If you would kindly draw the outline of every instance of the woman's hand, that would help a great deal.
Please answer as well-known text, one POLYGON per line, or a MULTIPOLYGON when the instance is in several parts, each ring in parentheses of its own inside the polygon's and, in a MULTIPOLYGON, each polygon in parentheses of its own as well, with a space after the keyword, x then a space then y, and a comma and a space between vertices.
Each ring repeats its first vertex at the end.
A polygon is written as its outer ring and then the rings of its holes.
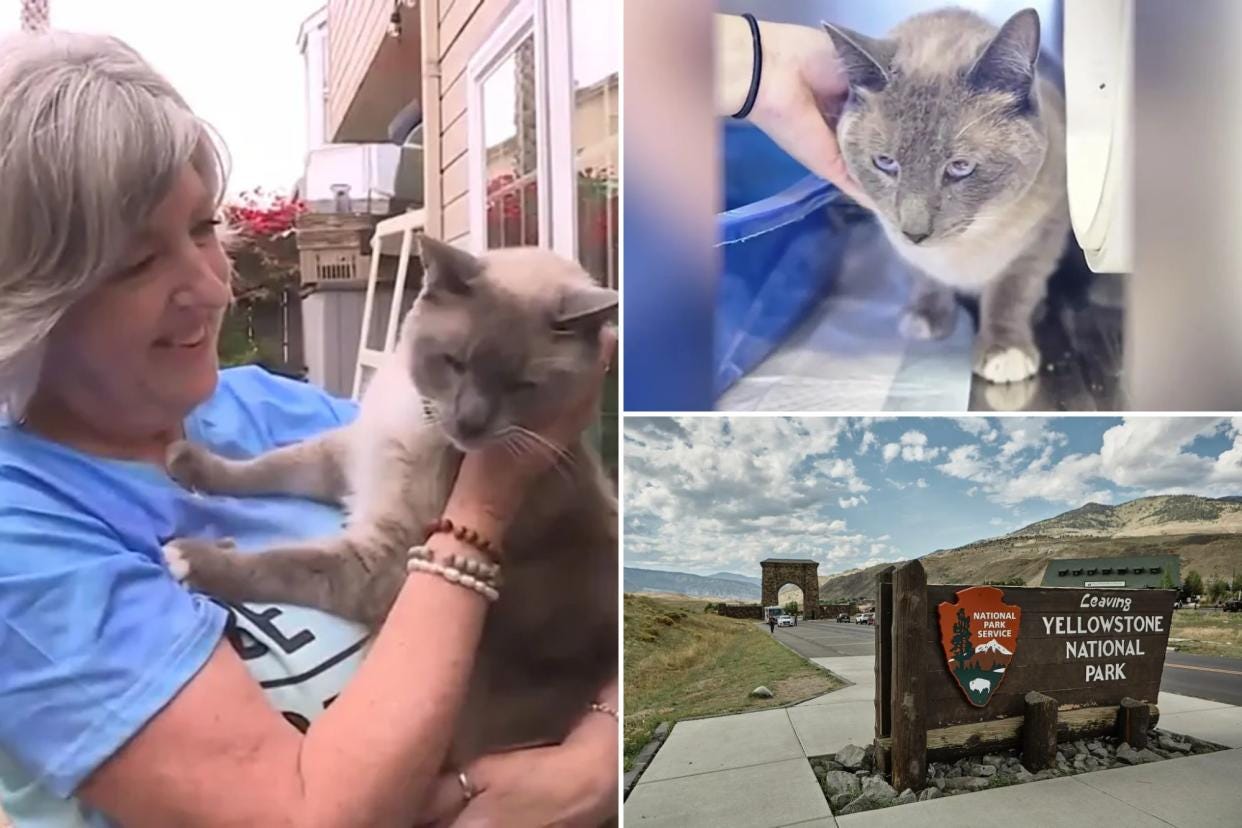
MULTIPOLYGON (((847 171, 835 134, 835 122, 848 96, 848 81, 829 34, 821 30, 797 25, 759 22, 763 66, 755 104, 747 119, 765 132, 788 153, 814 173, 832 183, 862 204, 870 203, 847 171)), ((749 92, 753 66, 753 45, 749 26, 743 18, 729 15, 717 15, 717 113, 727 116, 739 111, 749 92)))
POLYGON ((442 777, 431 800, 433 812, 430 816, 436 826, 450 825, 457 828, 503 825, 518 828, 554 825, 594 828, 616 813, 619 776, 617 721, 603 713, 589 713, 562 745, 490 755, 474 762, 464 772, 477 793, 467 804, 464 800, 461 784, 456 774, 442 777))
POLYGON ((601 332, 598 358, 593 370, 584 379, 575 393, 525 440, 529 449, 516 453, 500 443, 464 455, 445 514, 489 536, 498 536, 516 511, 531 481, 558 462, 565 462, 563 453, 593 420, 598 411, 603 381, 614 354, 617 340, 615 330, 606 326, 601 332))

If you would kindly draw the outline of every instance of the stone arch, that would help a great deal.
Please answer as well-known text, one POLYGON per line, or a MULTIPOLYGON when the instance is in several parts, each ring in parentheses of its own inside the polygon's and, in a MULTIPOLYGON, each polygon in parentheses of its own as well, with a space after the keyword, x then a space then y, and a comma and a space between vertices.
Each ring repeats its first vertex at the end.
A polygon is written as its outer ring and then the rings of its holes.
POLYGON ((762 570, 762 606, 777 605, 780 588, 787 583, 797 586, 803 591, 803 617, 809 620, 819 618, 819 599, 818 562, 804 559, 767 559, 760 562, 762 570))

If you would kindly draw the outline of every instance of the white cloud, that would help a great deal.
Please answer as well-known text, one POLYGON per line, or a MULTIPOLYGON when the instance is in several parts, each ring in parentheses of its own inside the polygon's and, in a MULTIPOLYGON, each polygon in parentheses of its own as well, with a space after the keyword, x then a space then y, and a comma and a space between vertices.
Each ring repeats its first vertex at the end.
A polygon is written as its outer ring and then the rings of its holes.
POLYGON ((877 439, 875 435, 872 431, 868 430, 864 434, 860 441, 857 451, 858 455, 866 455, 871 447, 877 443, 877 439))
POLYGON ((996 466, 985 461, 979 445, 967 444, 953 449, 948 453, 948 461, 936 467, 944 474, 966 480, 977 482, 990 482, 995 479, 997 475, 996 466))
POLYGON ((1130 418, 1105 432, 1100 452, 1102 476, 1121 486, 1155 489, 1179 489, 1200 483, 1211 476, 1216 464, 1212 459, 1187 452, 1185 448, 1198 437, 1213 434, 1221 428, 1221 421, 1199 418, 1130 418))
POLYGON ((843 423, 817 419, 687 417, 682 419, 629 417, 625 426, 625 518, 627 563, 698 572, 732 569, 749 570, 765 557, 792 557, 834 562, 834 571, 866 558, 872 538, 863 532, 851 532, 839 511, 867 503, 862 493, 872 490, 851 458, 836 456, 843 423))
POLYGON ((917 488, 927 488, 930 486, 924 478, 918 478, 914 484, 917 488))
POLYGON ((900 441, 886 444, 883 449, 883 457, 886 463, 895 459, 899 456, 907 462, 930 462, 942 453, 942 449, 938 447, 928 447, 928 439, 925 433, 915 430, 908 430, 901 436, 900 441))
POLYGON ((983 443, 988 444, 995 442, 999 436, 999 432, 992 425, 989 421, 983 418, 965 417, 955 418, 956 424, 964 431, 980 439, 983 443))

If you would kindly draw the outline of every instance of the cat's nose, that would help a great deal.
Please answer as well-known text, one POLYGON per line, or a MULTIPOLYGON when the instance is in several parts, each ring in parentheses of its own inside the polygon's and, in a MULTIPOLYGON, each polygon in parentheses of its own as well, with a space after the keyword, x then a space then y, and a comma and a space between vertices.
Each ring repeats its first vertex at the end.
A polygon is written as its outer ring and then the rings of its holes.
POLYGON ((915 244, 919 244, 931 235, 930 232, 922 231, 913 231, 903 230, 903 235, 910 241, 915 244))

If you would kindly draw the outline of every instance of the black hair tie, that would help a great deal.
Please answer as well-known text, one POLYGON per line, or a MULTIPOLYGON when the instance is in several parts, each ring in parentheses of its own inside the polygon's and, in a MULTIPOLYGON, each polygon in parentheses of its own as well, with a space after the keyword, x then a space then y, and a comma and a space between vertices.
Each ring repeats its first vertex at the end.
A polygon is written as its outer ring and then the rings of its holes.
POLYGON ((731 117, 735 119, 745 119, 750 113, 756 101, 762 73, 762 50, 759 26, 753 14, 747 13, 742 15, 749 25, 752 34, 753 56, 753 65, 751 82, 748 94, 741 108, 731 117))

